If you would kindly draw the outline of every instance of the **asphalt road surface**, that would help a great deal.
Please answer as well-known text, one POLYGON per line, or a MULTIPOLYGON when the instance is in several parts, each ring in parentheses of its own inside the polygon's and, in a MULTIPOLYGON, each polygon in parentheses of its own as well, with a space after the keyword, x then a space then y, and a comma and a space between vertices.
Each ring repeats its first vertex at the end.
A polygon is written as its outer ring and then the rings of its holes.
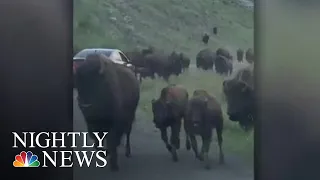
MULTIPOLYGON (((121 144, 118 149, 120 170, 117 172, 111 172, 108 167, 102 168, 97 168, 93 167, 89 168, 74 168, 74 180, 106 180, 110 179, 115 180, 129 180, 127 179, 138 180, 174 180, 178 179, 185 180, 193 180, 197 179, 206 180, 253 180, 253 168, 244 164, 241 158, 236 155, 225 152, 225 165, 218 165, 218 147, 216 143, 212 143, 210 153, 210 157, 212 161, 212 167, 210 170, 206 170, 201 162, 195 159, 193 151, 186 151, 184 143, 184 133, 181 134, 181 148, 178 152, 179 158, 179 162, 172 162, 171 157, 161 139, 159 132, 155 130, 151 121, 141 120, 144 115, 139 115, 134 123, 131 135, 131 144, 132 158, 126 158, 124 154, 124 148, 121 144)), ((78 107, 76 98, 76 92, 74 92, 73 108, 74 120, 74 131, 87 131, 85 122, 82 114, 78 107)))

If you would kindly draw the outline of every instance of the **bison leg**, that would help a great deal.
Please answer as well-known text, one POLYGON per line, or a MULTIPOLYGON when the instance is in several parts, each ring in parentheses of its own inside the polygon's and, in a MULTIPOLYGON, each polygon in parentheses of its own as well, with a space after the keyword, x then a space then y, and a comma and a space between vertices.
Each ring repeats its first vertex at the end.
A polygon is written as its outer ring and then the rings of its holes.
POLYGON ((224 164, 224 154, 222 148, 223 139, 222 136, 222 128, 217 128, 216 130, 218 142, 219 150, 219 162, 220 164, 224 164))
POLYGON ((93 123, 90 121, 88 123, 87 121, 87 126, 89 133, 90 138, 94 141, 94 147, 97 151, 100 150, 104 150, 104 148, 102 148, 98 147, 99 143, 98 139, 96 137, 93 133, 94 132, 99 132, 95 129, 97 129, 97 127, 99 127, 97 124, 93 123))
POLYGON ((171 135, 170 142, 172 146, 172 151, 171 149, 172 157, 173 161, 176 162, 178 161, 177 149, 181 148, 180 147, 180 136, 179 138, 181 125, 181 120, 178 120, 178 121, 174 123, 171 127, 171 135))
POLYGON ((189 134, 189 136, 191 143, 192 148, 195 154, 195 156, 197 159, 201 160, 201 157, 199 155, 197 142, 196 138, 194 134, 189 134))
POLYGON ((155 73, 151 73, 150 77, 152 78, 150 79, 155 79, 155 73))
POLYGON ((180 149, 180 136, 181 124, 181 120, 179 120, 171 126, 171 137, 170 141, 172 142, 169 142, 177 148, 175 149, 180 149))
POLYGON ((108 134, 107 143, 108 150, 110 154, 110 160, 109 158, 110 163, 110 167, 111 171, 118 171, 119 169, 118 163, 117 161, 118 157, 117 152, 117 147, 120 142, 121 137, 120 133, 117 133, 117 129, 116 131, 114 127, 108 134))
POLYGON ((207 132, 206 133, 202 135, 202 141, 201 156, 203 159, 205 164, 205 168, 208 169, 212 168, 210 163, 208 154, 209 152, 212 136, 212 130, 209 131, 207 132))
POLYGON ((172 148, 170 144, 169 145, 168 140, 167 129, 165 128, 161 128, 160 130, 161 134, 161 138, 165 144, 168 151, 171 152, 172 148))
POLYGON ((165 74, 164 76, 163 74, 163 78, 167 83, 169 80, 170 75, 169 74, 165 74))
POLYGON ((184 128, 186 136, 186 142, 185 146, 186 144, 186 148, 188 151, 192 148, 191 147, 189 136, 188 133, 189 135, 188 131, 186 122, 185 124, 184 122, 184 128))
POLYGON ((131 147, 130 143, 131 145, 130 141, 130 137, 132 126, 130 125, 126 133, 126 149, 125 156, 129 158, 130 156, 131 158, 131 147))
POLYGON ((142 81, 142 76, 143 75, 139 74, 139 78, 140 84, 142 81))

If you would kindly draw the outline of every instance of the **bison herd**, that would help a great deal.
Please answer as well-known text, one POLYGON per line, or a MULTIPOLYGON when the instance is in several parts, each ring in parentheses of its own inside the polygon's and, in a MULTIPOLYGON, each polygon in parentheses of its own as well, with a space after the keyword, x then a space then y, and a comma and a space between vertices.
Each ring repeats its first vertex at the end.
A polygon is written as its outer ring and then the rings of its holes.
MULTIPOLYGON (((170 75, 175 75, 177 76, 189 68, 191 59, 183 53, 179 53, 174 51, 170 54, 166 54, 160 51, 155 50, 152 46, 148 48, 140 51, 125 52, 126 56, 128 57, 135 68, 134 71, 137 77, 139 75, 140 82, 144 78, 149 77, 153 79, 155 78, 155 74, 167 80, 169 79, 170 75)), ((197 68, 205 70, 213 70, 214 66, 216 73, 223 75, 230 75, 233 70, 233 58, 231 54, 227 49, 223 48, 218 48, 215 52, 208 48, 202 50, 197 54, 196 59, 196 64, 197 68)), ((244 57, 249 63, 253 63, 253 51, 250 47, 245 53, 240 47, 237 51, 237 58, 238 62, 243 62, 244 57)))
POLYGON ((145 49, 140 52, 139 51, 129 52, 125 52, 126 56, 128 57, 135 68, 135 74, 140 76, 140 81, 146 77, 155 78, 155 74, 167 80, 171 76, 169 75, 174 75, 178 76, 184 71, 189 68, 190 63, 190 59, 186 55, 182 53, 178 53, 174 51, 169 55, 164 53, 160 51, 156 51, 152 46, 147 49, 145 49))
MULTIPOLYGON (((130 136, 132 125, 135 119, 135 114, 140 97, 139 81, 136 75, 140 73, 140 78, 147 77, 154 78, 155 73, 167 80, 171 74, 178 75, 189 67, 190 63, 190 59, 182 53, 173 52, 168 55, 157 52, 151 47, 140 52, 127 52, 126 54, 132 62, 135 68, 133 70, 122 65, 114 63, 105 56, 101 54, 96 54, 88 55, 85 62, 79 66, 75 77, 77 85, 78 97, 78 104, 87 124, 88 132, 108 132, 107 143, 110 167, 113 172, 119 170, 118 161, 117 148, 120 144, 122 136, 126 134, 126 147, 125 156, 131 157, 130 142, 130 136)), ((219 162, 224 164, 224 155, 222 147, 223 139, 223 114, 221 106, 217 100, 206 91, 200 88, 189 94, 187 89, 182 85, 174 84, 170 84, 162 89, 158 98, 151 100, 150 105, 152 108, 154 125, 160 130, 161 137, 168 151, 171 155, 174 162, 178 161, 178 151, 180 148, 180 131, 182 124, 186 135, 185 147, 188 150, 192 149, 196 158, 203 162, 206 168, 210 168, 208 153, 212 139, 212 133, 215 128, 217 136, 219 149, 219 162), (196 136, 202 137, 202 149, 198 151, 196 136), (167 133, 167 128, 171 128, 171 135, 169 140, 167 133)), ((244 130, 248 130, 252 128, 255 116, 254 103, 253 72, 252 66, 242 69, 225 79, 221 84, 227 103, 227 113, 231 121, 238 122, 244 130)), ((218 73, 225 74, 230 74, 232 71, 232 55, 226 50, 221 48, 214 52, 206 49, 199 52, 196 58, 196 63, 197 67, 207 70, 213 69, 214 64, 218 73)), ((250 48, 245 54, 240 48, 237 52, 237 60, 242 61, 244 53, 248 62, 253 62, 253 52, 250 48)), ((91 136, 93 140, 96 136, 91 136)))

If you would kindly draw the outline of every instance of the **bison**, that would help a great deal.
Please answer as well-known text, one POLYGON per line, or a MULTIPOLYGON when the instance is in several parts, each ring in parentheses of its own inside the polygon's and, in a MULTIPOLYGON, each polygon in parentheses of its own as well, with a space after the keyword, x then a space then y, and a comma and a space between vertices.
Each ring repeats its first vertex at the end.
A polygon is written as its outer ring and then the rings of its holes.
POLYGON ((125 53, 126 55, 130 60, 132 64, 136 67, 135 72, 137 78, 138 73, 140 76, 140 82, 142 79, 141 77, 149 77, 153 79, 155 78, 154 72, 152 71, 148 65, 146 57, 148 54, 152 54, 154 50, 151 48, 147 48, 149 49, 145 49, 140 52, 139 51, 127 52, 125 53))
MULTIPOLYGON (((105 56, 101 54, 88 55, 87 59, 78 69, 76 75, 76 79, 78 90, 78 100, 79 106, 85 118, 89 133, 96 132, 108 132, 107 141, 108 153, 110 156, 110 167, 113 172, 119 170, 117 159, 117 148, 120 143, 121 137, 126 133, 126 149, 125 156, 131 157, 130 138, 132 124, 135 118, 135 114, 140 95, 139 83, 132 71, 126 67, 114 63, 105 56)), ((98 141, 91 135, 96 142, 98 141)))
POLYGON ((254 121, 255 117, 254 94, 253 77, 253 70, 252 66, 248 66, 248 67, 241 69, 236 73, 234 77, 223 81, 223 91, 225 95, 227 102, 227 113, 231 121, 238 122, 242 128, 246 131, 250 130, 253 126, 254 121))
POLYGON ((233 69, 233 64, 230 59, 227 58, 223 56, 218 55, 220 56, 217 56, 216 60, 215 61, 215 69, 218 74, 223 74, 230 75, 232 73, 233 69))
POLYGON ((205 70, 212 70, 213 68, 213 66, 215 62, 216 56, 215 52, 214 52, 209 49, 205 49, 201 50, 197 55, 196 58, 196 64, 197 68, 201 68, 205 70))
POLYGON ((149 46, 149 47, 145 49, 141 49, 143 50, 141 51, 143 55, 151 54, 155 52, 155 48, 153 46, 149 46))
POLYGON ((232 59, 230 52, 226 49, 224 48, 218 48, 216 51, 216 55, 218 56, 222 56, 229 59, 232 59))
POLYGON ((166 87, 162 89, 160 96, 157 100, 152 99, 151 104, 152 102, 153 121, 156 127, 156 128, 160 129, 162 139, 165 144, 168 151, 171 152, 173 161, 178 161, 177 149, 181 148, 180 147, 180 133, 182 118, 185 119, 186 106, 188 101, 188 92, 183 86, 171 84, 166 87), (170 143, 168 142, 167 129, 169 126, 171 129, 171 134, 170 143))
POLYGON ((252 48, 250 48, 246 51, 245 56, 245 57, 248 63, 250 63, 250 64, 254 62, 254 53, 252 48))
POLYGON ((220 105, 215 98, 210 95, 204 90, 195 90, 192 96, 188 102, 187 109, 187 114, 184 125, 186 130, 188 145, 191 140, 191 145, 197 159, 202 160, 200 161, 205 161, 205 168, 209 169, 211 165, 210 166, 208 155, 209 150, 212 139, 212 131, 215 127, 218 139, 219 153, 219 161, 221 164, 224 163, 224 154, 222 148, 223 136, 222 138, 223 126, 223 117, 222 110, 220 105), (199 154, 195 135, 200 135, 202 139, 202 144, 201 153, 199 154))
POLYGON ((180 58, 182 65, 183 71, 184 71, 189 68, 190 64, 190 60, 191 62, 190 58, 188 58, 185 54, 181 53, 180 54, 180 58))
POLYGON ((213 34, 216 35, 218 34, 218 28, 217 27, 213 27, 213 34))
POLYGON ((142 79, 149 77, 153 79, 155 77, 153 71, 152 73, 151 69, 144 67, 136 67, 135 70, 136 77, 138 78, 141 83, 142 81, 142 79), (138 76, 139 74, 139 78, 138 76))
POLYGON ((210 38, 208 34, 206 33, 205 33, 202 38, 202 42, 205 44, 208 44, 209 38, 210 38))
POLYGON ((239 48, 236 53, 237 54, 237 58, 238 62, 243 62, 244 52, 244 50, 240 48, 239 48))
POLYGON ((172 54, 168 56, 168 60, 171 64, 168 68, 169 71, 171 71, 171 73, 177 76, 182 73, 183 67, 182 63, 182 59, 181 55, 174 51, 171 53, 172 54))
POLYGON ((161 77, 168 81, 169 77, 173 74, 178 75, 182 72, 182 65, 178 54, 174 52, 169 55, 164 54, 166 53, 157 52, 155 53, 149 54, 145 56, 147 65, 147 67, 149 67, 152 72, 157 74, 161 77))

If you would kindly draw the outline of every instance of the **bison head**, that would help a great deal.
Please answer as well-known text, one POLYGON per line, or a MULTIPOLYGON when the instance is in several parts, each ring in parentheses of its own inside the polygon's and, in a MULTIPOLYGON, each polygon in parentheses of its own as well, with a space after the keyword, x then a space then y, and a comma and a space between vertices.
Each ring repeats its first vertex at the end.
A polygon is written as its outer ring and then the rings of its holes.
POLYGON ((158 99, 159 100, 152 99, 151 103, 152 103, 153 121, 158 129, 159 128, 166 126, 169 121, 173 118, 173 114, 171 110, 172 110, 173 103, 169 102, 164 102, 158 99))
MULTIPOLYGON (((99 91, 103 85, 104 81, 104 73, 106 66, 107 61, 105 56, 104 55, 96 54, 92 54, 88 55, 85 62, 78 67, 76 74, 76 80, 78 91, 79 108, 85 112, 90 111, 88 110, 93 108, 91 107, 98 102, 99 102, 99 96, 98 98, 99 91)), ((86 114, 88 113, 83 113, 86 114)))
POLYGON ((206 99, 202 99, 197 97, 195 98, 194 98, 189 101, 188 112, 188 116, 189 122, 192 127, 196 132, 198 130, 196 129, 203 127, 204 124, 203 123, 204 121, 207 108, 207 104, 208 100, 205 98, 206 99))
POLYGON ((253 109, 254 107, 253 102, 254 104, 253 95, 253 90, 249 85, 242 81, 234 79, 230 80, 225 80, 223 83, 223 91, 226 97, 227 103, 227 113, 231 121, 235 121, 239 122, 240 126, 246 130, 250 129, 253 125, 253 113, 254 115, 253 109))

